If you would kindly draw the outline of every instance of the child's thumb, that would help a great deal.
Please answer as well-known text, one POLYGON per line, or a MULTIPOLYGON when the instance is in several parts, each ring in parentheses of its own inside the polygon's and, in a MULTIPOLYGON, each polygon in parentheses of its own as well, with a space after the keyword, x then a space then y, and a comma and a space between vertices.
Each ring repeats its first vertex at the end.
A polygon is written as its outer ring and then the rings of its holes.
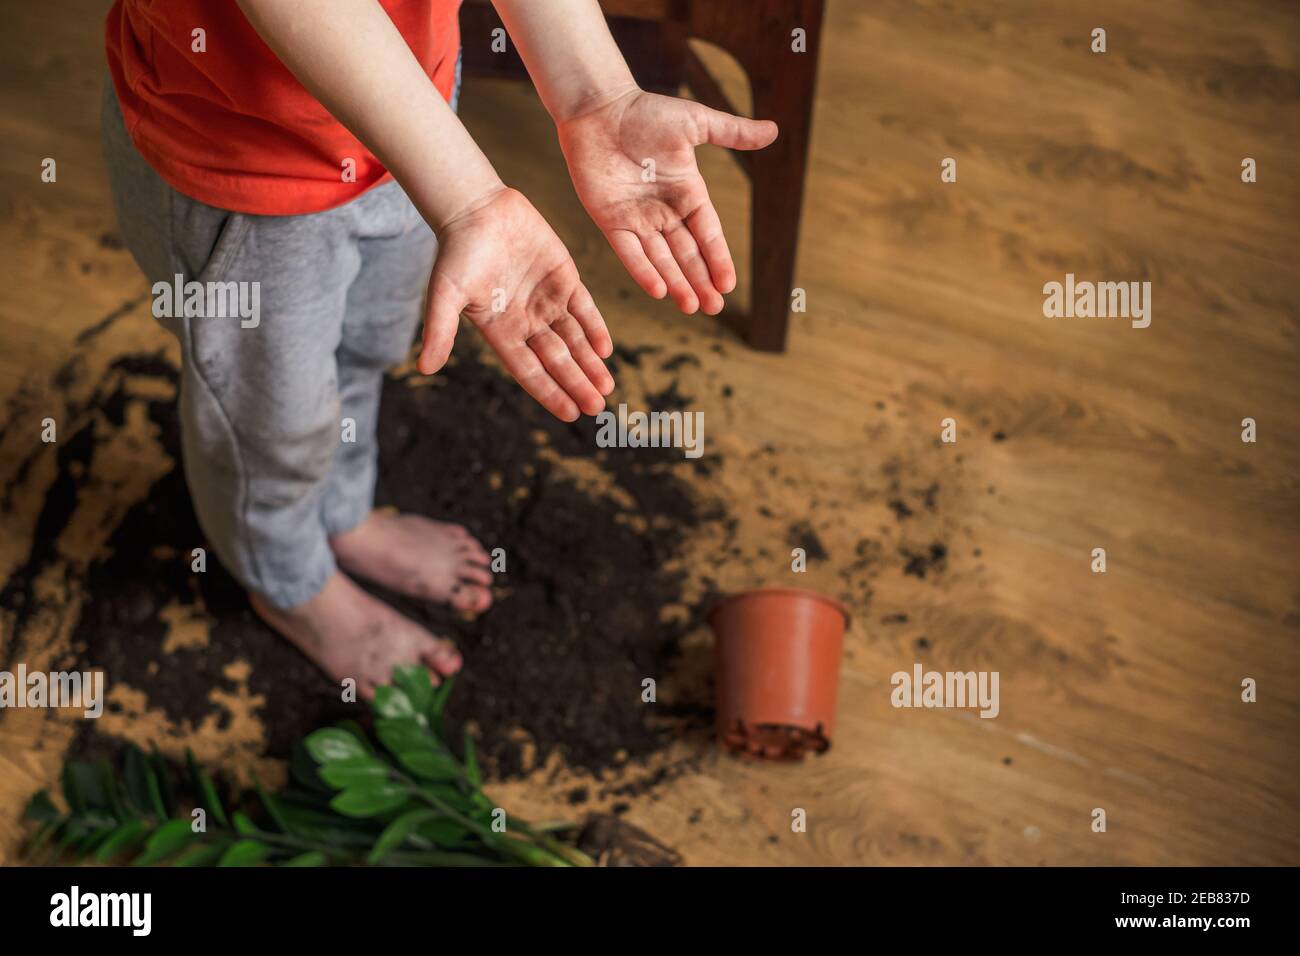
POLYGON ((761 149, 771 144, 777 137, 779 131, 776 123, 768 120, 754 120, 711 109, 707 107, 707 143, 729 149, 748 150, 761 149))
POLYGON ((439 282, 436 272, 430 284, 421 349, 416 366, 423 375, 433 375, 445 365, 451 353, 459 325, 460 313, 468 303, 467 299, 457 293, 452 285, 439 282))

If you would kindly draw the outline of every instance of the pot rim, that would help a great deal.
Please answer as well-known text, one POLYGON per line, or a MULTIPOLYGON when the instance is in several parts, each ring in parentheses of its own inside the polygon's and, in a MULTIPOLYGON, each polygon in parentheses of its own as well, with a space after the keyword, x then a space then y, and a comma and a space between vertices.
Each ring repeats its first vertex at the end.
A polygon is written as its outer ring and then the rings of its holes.
POLYGON ((750 597, 763 596, 782 596, 812 599, 827 604, 840 613, 844 620, 844 630, 848 630, 851 623, 851 616, 845 606, 838 599, 811 589, 783 586, 771 586, 751 589, 734 593, 721 598, 711 607, 706 616, 708 623, 713 627, 717 616, 725 606, 750 597))

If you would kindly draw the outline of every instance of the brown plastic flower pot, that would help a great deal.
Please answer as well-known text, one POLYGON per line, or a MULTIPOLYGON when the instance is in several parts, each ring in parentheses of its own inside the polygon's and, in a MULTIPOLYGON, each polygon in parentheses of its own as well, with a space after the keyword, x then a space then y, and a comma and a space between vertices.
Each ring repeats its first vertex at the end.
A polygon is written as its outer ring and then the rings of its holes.
POLYGON ((720 742, 727 750, 769 759, 801 759, 808 751, 820 753, 829 749, 834 727, 843 637, 849 618, 840 602, 812 591, 789 588, 769 588, 735 594, 714 606, 708 618, 716 636, 715 645, 717 730, 720 742))

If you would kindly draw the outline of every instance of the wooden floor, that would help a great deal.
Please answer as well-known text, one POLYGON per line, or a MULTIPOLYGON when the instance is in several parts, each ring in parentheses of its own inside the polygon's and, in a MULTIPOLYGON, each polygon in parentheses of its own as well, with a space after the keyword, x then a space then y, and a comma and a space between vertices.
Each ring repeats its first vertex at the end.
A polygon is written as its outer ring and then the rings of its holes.
MULTIPOLYGON (((937 0, 830 0, 798 276, 809 310, 794 317, 788 355, 754 355, 705 318, 687 319, 637 294, 574 200, 543 111, 524 85, 469 84, 463 117, 508 182, 526 191, 570 245, 619 342, 694 351, 702 365, 674 372, 707 416, 709 443, 725 463, 707 491, 724 496, 740 519, 737 549, 771 561, 761 575, 710 540, 693 541, 688 570, 734 587, 766 582, 846 591, 856 617, 847 643, 839 729, 832 753, 800 767, 747 765, 709 753, 627 814, 697 864, 1300 864, 1300 560, 1300 342, 1300 192, 1294 150, 1300 126, 1300 10, 1292 2, 1007 0, 973 6, 937 0), (991 721, 967 711, 893 709, 889 676, 918 662, 936 670, 998 670, 1002 712, 991 721), (1110 319, 1044 319, 1042 286, 1070 272, 1082 279, 1152 282, 1152 324, 1144 330, 1110 319), (800 578, 790 573, 785 528, 809 521, 831 556, 800 578), (944 541, 947 566, 922 578, 904 573, 907 555, 944 541), (861 538, 876 542, 859 571, 848 572, 861 538), (1108 52, 1090 52, 1090 31, 1107 28, 1108 52), (941 419, 957 420, 958 442, 939 442, 941 419), (1257 160, 1258 183, 1240 181, 1243 157, 1257 160), (1091 550, 1106 548, 1108 572, 1091 573, 1091 550), (944 157, 957 159, 957 183, 939 181, 944 157), (1244 417, 1258 421, 1258 443, 1241 442, 1244 417), (1258 681, 1258 702, 1241 701, 1242 679, 1258 681), (807 833, 790 832, 795 808, 807 811, 807 833), (1106 810, 1106 833, 1092 832, 1093 808, 1106 810)), ((0 582, 27 553, 54 469, 52 450, 18 473, 45 416, 66 413, 80 399, 50 377, 73 354, 94 371, 122 352, 171 347, 148 319, 144 285, 127 254, 100 239, 115 230, 96 139, 103 3, 80 0, 56 18, 40 6, 6 0, 0 60, 0 400, 9 402, 0 445, 0 487, 14 504, 0 527, 0 582), (78 333, 121 311, 88 348, 78 333), (58 158, 58 184, 38 180, 45 156, 58 158)), ((146 424, 125 428, 58 547, 62 571, 40 585, 65 606, 41 620, 29 667, 58 655, 77 608, 76 570, 102 547, 115 522, 165 465, 146 424)), ((13 859, 20 801, 53 779, 70 725, 16 710, 0 717, 0 860, 13 859)), ((723 154, 709 152, 706 171, 737 253, 746 253, 746 184, 723 154)), ((498 791, 502 803, 526 813, 562 813, 572 774, 550 767, 498 791)), ((631 400, 664 385, 670 374, 648 365, 620 384, 631 400)), ((139 707, 114 732, 146 737, 158 718, 139 707)), ((229 738, 206 752, 215 760, 253 746, 229 738)), ((700 754, 699 741, 684 741, 665 760, 700 754)), ((255 706, 230 704, 256 726, 255 706)))

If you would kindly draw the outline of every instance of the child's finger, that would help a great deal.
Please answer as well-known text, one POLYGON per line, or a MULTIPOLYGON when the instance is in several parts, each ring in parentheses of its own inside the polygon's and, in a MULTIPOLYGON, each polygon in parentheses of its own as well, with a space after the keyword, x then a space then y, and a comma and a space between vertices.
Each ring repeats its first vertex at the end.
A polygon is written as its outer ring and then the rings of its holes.
POLYGON ((714 287, 724 296, 735 289, 737 282, 736 271, 718 214, 711 202, 705 202, 686 221, 708 266, 714 287))
POLYGON ((605 397, 614 390, 614 380, 608 369, 592 347, 588 335, 574 317, 567 316, 552 325, 552 329, 563 339, 576 362, 592 385, 605 397))
POLYGON ((541 360, 543 365, 557 383, 562 387, 585 414, 594 415, 604 409, 605 403, 603 397, 575 361, 564 341, 557 333, 548 328, 535 334, 529 339, 528 344, 541 360))
POLYGON ((640 241, 633 233, 619 230, 607 234, 612 247, 634 280, 648 294, 657 299, 662 299, 667 293, 667 285, 647 257, 640 241))
POLYGON ((642 239, 643 246, 648 257, 665 281, 668 287, 669 293, 680 310, 686 314, 692 314, 697 311, 699 304, 698 299, 686 280, 671 251, 663 235, 655 232, 642 239))
POLYGON ((568 423, 580 418, 580 411, 574 402, 543 366, 537 355, 523 342, 515 342, 510 344, 494 341, 489 337, 489 342, 495 349, 510 373, 527 393, 558 418, 568 423))
MULTIPOLYGON (((583 284, 579 282, 568 304, 568 311, 578 322, 595 353, 602 358, 607 358, 613 353, 613 344, 606 324, 590 293, 583 284)), ((658 282, 657 272, 655 277, 658 282)))
POLYGON ((688 227, 683 223, 666 230, 664 234, 673 255, 697 296, 701 308, 707 315, 715 315, 721 312, 724 304, 722 296, 714 287, 709 269, 701 254, 695 239, 688 227))
POLYGON ((456 294, 445 284, 439 281, 436 273, 430 285, 424 325, 421 351, 417 363, 418 370, 425 375, 433 375, 445 365, 451 353, 459 326, 460 313, 469 301, 456 294))
POLYGON ((777 138, 779 131, 776 123, 766 120, 753 120, 701 106, 704 111, 706 142, 729 149, 748 150, 760 149, 769 145, 777 138))

